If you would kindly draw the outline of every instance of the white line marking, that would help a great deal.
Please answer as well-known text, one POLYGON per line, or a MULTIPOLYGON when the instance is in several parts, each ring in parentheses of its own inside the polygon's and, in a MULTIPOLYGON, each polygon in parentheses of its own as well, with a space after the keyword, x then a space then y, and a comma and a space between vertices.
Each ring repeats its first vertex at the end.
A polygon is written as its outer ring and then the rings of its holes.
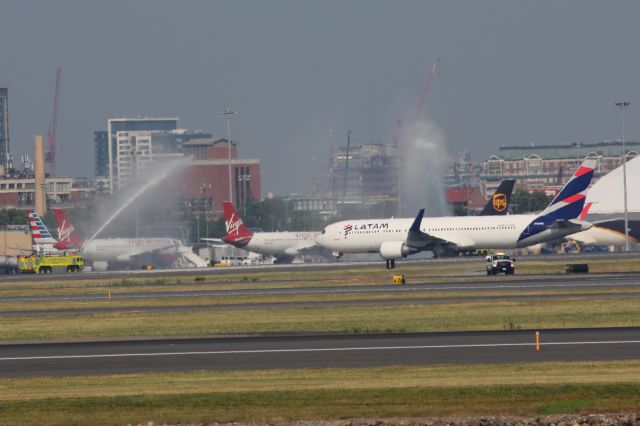
MULTIPOLYGON (((256 354, 279 353, 328 352, 363 351, 396 350, 427 349, 466 348, 501 347, 535 346, 535 343, 496 343, 492 344, 469 344, 447 345, 426 345, 404 346, 357 347, 333 348, 284 349, 227 350, 228 351, 203 351, 181 352, 139 353, 104 354, 64 355, 42 356, 8 357, 1 357, 0 361, 42 360, 71 359, 111 358, 126 357, 142 357, 175 356, 218 355, 256 354)), ((620 341, 598 341, 556 342, 541 343, 541 346, 598 345, 621 344, 640 344, 640 340, 622 340, 620 341)))

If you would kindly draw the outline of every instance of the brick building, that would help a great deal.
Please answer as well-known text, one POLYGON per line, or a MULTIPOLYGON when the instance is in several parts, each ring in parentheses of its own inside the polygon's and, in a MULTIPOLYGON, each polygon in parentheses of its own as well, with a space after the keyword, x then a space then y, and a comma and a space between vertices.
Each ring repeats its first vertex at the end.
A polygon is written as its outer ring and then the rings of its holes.
MULTIPOLYGON (((516 189, 524 189, 530 191, 545 191, 551 193, 565 184, 582 161, 587 157, 593 157, 598 160, 594 176, 594 183, 600 177, 605 175, 621 165, 622 151, 622 145, 620 141, 605 141, 596 143, 577 143, 561 145, 521 146, 510 146, 500 147, 496 153, 483 162, 481 175, 485 194, 492 194, 503 179, 516 179, 516 189)), ((628 158, 632 158, 640 153, 640 142, 634 141, 626 141, 625 147, 628 158)))
POLYGON ((213 216, 218 216, 222 214, 222 202, 229 199, 229 153, 231 158, 231 175, 233 202, 241 212, 250 200, 259 201, 261 197, 261 184, 260 163, 259 159, 238 159, 237 142, 232 142, 230 148, 226 139, 201 138, 192 140, 183 144, 183 155, 192 157, 193 161, 189 164, 175 184, 179 197, 174 203, 174 210, 213 216))

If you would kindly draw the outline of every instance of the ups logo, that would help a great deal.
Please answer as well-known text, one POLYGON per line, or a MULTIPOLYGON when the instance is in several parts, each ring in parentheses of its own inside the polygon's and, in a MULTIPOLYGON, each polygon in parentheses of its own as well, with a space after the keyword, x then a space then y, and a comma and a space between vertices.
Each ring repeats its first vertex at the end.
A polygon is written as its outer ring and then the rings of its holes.
POLYGON ((497 193, 493 195, 492 201, 494 209, 498 212, 500 212, 504 211, 507 207, 507 201, 506 194, 498 193, 497 193))

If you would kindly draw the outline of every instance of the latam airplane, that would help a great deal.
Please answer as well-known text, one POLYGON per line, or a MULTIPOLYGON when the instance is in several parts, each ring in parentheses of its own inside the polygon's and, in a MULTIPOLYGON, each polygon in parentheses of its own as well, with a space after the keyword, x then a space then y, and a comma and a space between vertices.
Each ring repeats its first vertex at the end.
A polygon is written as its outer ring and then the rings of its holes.
MULTIPOLYGON (((277 263, 289 263, 298 255, 304 254, 318 248, 315 240, 320 232, 254 232, 248 229, 244 224, 238 213, 231 202, 223 201, 223 208, 225 217, 226 235, 221 239, 230 245, 264 255, 271 255, 275 257, 277 263)), ((202 238, 206 241, 217 241, 216 239, 212 239, 202 238)))
POLYGON ((452 249, 499 248, 503 249, 524 247, 561 238, 590 228, 591 224, 577 218, 583 209, 586 191, 590 184, 596 163, 596 159, 587 159, 576 171, 570 180, 552 201, 548 207, 539 214, 524 214, 497 216, 466 216, 423 218, 424 209, 420 210, 416 218, 376 219, 337 222, 326 227, 316 239, 317 243, 322 247, 333 251, 334 255, 338 258, 344 253, 379 253, 386 262, 386 268, 391 269, 395 267, 395 260, 423 251, 432 251, 437 255, 452 249))
POLYGON ((84 241, 77 233, 74 226, 68 219, 62 209, 54 209, 59 239, 56 247, 60 249, 77 249, 88 260, 92 262, 94 269, 99 270, 105 270, 112 263, 124 263, 130 266, 133 262, 156 255, 160 256, 165 263, 170 263, 174 260, 181 257, 186 258, 197 267, 207 267, 206 261, 193 253, 189 247, 183 245, 180 240, 168 238, 103 238, 84 241))

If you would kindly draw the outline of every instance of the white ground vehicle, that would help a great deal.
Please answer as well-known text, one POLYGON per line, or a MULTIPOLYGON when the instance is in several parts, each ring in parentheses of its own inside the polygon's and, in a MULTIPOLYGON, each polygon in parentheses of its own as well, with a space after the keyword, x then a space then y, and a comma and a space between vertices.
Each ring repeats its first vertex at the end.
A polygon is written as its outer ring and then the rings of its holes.
POLYGON ((222 256, 220 259, 219 264, 223 264, 226 266, 247 266, 252 264, 251 260, 247 257, 237 256, 222 256))
POLYGON ((505 275, 514 274, 515 268, 514 263, 515 259, 503 253, 498 253, 493 255, 486 257, 486 263, 487 275, 496 275, 500 273, 504 273, 505 275))

